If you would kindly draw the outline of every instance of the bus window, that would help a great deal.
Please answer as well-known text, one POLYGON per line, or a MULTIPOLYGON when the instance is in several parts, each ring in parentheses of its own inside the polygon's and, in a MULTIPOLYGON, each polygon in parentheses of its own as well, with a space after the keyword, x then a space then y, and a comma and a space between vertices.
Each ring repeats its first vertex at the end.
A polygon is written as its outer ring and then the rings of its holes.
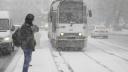
POLYGON ((65 2, 60 6, 59 21, 60 23, 70 23, 70 22, 78 23, 78 24, 82 24, 84 21, 83 21, 84 19, 83 19, 84 17, 83 16, 85 16, 86 19, 86 9, 85 6, 84 7, 82 2, 65 2), (82 11, 85 10, 85 11, 82 11), (83 8, 84 8, 84 9, 83 8), (83 12, 84 12, 84 13, 83 12), (83 15, 84 14, 84 15, 83 15))

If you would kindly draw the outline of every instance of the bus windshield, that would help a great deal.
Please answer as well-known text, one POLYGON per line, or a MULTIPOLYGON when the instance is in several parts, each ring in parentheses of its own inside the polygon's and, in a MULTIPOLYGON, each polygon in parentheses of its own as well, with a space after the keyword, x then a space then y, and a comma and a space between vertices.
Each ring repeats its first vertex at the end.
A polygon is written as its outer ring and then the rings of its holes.
POLYGON ((9 20, 7 19, 0 19, 0 30, 8 30, 9 28, 9 20))
POLYGON ((62 23, 70 23, 71 22, 80 24, 84 22, 84 20, 87 20, 83 18, 85 17, 83 16, 86 16, 86 7, 82 5, 84 4, 81 2, 64 2, 60 5, 60 9, 58 10, 60 10, 59 17, 59 22, 62 23))

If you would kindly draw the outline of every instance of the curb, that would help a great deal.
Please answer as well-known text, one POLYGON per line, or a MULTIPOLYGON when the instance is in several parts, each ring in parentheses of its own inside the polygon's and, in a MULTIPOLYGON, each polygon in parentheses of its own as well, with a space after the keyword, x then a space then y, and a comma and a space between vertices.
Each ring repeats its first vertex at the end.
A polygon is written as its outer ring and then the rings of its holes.
POLYGON ((19 49, 17 53, 15 55, 13 59, 9 65, 4 72, 13 72, 15 70, 15 66, 16 67, 19 60, 22 55, 22 52, 21 51, 23 50, 19 49))

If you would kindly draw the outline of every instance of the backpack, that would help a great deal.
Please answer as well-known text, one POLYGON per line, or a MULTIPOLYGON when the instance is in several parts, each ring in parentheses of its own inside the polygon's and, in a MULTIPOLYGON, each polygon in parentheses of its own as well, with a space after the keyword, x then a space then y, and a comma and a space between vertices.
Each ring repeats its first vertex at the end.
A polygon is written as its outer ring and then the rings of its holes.
POLYGON ((19 47, 21 46, 21 39, 20 35, 21 37, 20 32, 20 28, 18 28, 14 33, 12 36, 14 46, 19 47))
POLYGON ((20 45, 21 43, 21 48, 24 48, 22 49, 27 48, 32 48, 34 50, 36 43, 36 41, 34 37, 34 31, 39 31, 35 29, 35 27, 27 25, 28 24, 23 24, 21 28, 20 29, 20 43, 21 41, 20 45))

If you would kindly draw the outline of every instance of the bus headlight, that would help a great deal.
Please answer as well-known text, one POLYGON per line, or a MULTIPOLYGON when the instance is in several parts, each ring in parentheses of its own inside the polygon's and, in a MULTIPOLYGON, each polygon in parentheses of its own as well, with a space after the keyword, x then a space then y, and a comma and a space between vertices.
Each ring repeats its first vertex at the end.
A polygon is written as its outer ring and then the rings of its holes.
POLYGON ((82 36, 82 33, 79 33, 79 36, 82 36))
POLYGON ((65 35, 63 34, 65 33, 60 33, 61 36, 65 35))

